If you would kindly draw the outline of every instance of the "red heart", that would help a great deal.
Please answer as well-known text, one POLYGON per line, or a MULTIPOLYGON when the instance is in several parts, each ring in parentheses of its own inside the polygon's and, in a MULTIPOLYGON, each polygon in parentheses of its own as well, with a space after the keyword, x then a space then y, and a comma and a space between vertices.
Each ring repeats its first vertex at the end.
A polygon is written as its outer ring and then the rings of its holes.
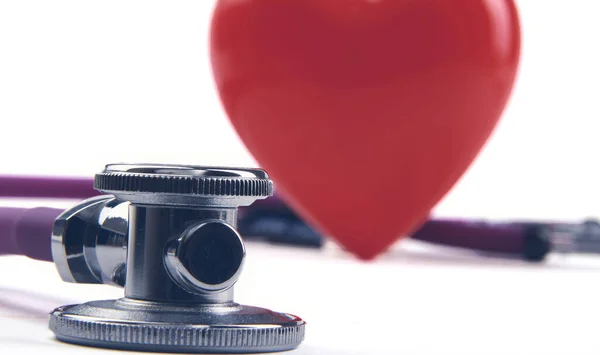
POLYGON ((269 172, 288 201, 306 219, 359 257, 366 259, 376 256, 401 236, 416 228, 467 169, 492 132, 512 91, 520 55, 520 30, 517 10, 512 0, 219 0, 212 21, 211 52, 214 75, 223 105, 238 134, 259 163, 269 172))

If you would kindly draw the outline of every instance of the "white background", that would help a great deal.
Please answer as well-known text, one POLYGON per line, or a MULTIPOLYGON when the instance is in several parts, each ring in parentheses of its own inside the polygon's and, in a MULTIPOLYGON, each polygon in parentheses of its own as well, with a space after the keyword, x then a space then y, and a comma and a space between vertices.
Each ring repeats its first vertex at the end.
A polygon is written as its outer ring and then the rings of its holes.
MULTIPOLYGON (((208 27, 213 0, 154 1, 150 0, 0 0, 0 173, 90 176, 111 161, 142 161, 251 166, 256 165, 231 128, 221 108, 213 85, 207 53, 208 27)), ((246 270, 237 288, 238 301, 296 313, 309 321, 307 340, 298 353, 313 354, 598 354, 600 344, 595 323, 600 316, 597 260, 553 257, 547 264, 536 266, 522 263, 435 253, 396 251, 370 264, 362 264, 334 250, 318 252, 250 245, 246 270)), ((524 41, 521 71, 513 98, 493 138, 465 177, 436 209, 438 215, 479 217, 491 219, 531 218, 575 220, 589 216, 600 217, 598 120, 600 116, 600 20, 600 3, 592 0, 520 0, 524 41)), ((15 257, 0 257, 0 349, 9 352, 80 353, 84 350, 55 343, 46 329, 46 312, 60 304, 121 295, 121 291, 103 286, 89 287, 61 283, 52 266, 15 257)))
MULTIPOLYGON (((208 30, 213 0, 113 0, 93 1, 71 0, 0 0, 0 173, 17 173, 57 175, 91 175, 110 162, 134 161, 257 166, 236 136, 222 110, 213 85, 208 54, 208 30)), ((589 0, 518 1, 522 17, 524 46, 520 76, 511 102, 494 136, 466 176, 436 209, 439 215, 481 217, 498 219, 509 218, 579 219, 588 216, 600 216, 600 191, 597 187, 600 180, 598 126, 600 115, 600 27, 598 2, 589 0)))

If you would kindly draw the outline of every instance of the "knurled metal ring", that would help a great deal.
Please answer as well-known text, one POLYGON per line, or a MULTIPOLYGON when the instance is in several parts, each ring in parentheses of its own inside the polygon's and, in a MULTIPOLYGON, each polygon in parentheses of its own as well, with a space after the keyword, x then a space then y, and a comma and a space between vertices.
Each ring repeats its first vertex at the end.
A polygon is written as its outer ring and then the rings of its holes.
POLYGON ((294 349, 303 341, 305 334, 305 322, 296 316, 274 312, 264 309, 240 305, 216 311, 225 324, 210 324, 215 318, 215 313, 208 307, 187 310, 169 306, 151 305, 150 309, 142 304, 123 307, 120 299, 112 301, 96 301, 78 305, 60 307, 51 313, 49 327, 59 339, 66 342, 84 345, 125 350, 191 353, 243 353, 274 352, 294 349), (108 318, 99 317, 98 314, 107 314, 108 318), (142 318, 139 322, 134 318, 142 318))
POLYGON ((146 193, 195 196, 251 197, 262 198, 273 195, 273 183, 265 171, 258 169, 228 168, 183 165, 139 164, 134 165, 128 164, 111 164, 106 166, 105 170, 95 175, 94 188, 105 193, 117 194, 122 193, 146 193))

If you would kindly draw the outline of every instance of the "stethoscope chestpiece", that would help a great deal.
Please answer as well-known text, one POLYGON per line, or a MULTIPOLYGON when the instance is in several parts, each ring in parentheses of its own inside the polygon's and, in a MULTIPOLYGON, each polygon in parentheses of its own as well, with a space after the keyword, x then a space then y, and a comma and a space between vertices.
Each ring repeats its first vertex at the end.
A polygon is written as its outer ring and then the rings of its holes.
POLYGON ((115 300, 97 301, 59 307, 50 314, 50 328, 61 341, 90 346, 147 351, 213 353, 246 353, 284 351, 297 347, 303 341, 305 322, 296 316, 238 304, 233 301, 233 286, 240 275, 246 253, 243 241, 236 229, 237 209, 272 195, 274 185, 263 170, 161 165, 136 165, 114 164, 95 176, 95 189, 111 195, 87 200, 67 211, 56 220, 52 240, 53 257, 62 279, 69 282, 114 284, 125 287, 125 297, 115 300))

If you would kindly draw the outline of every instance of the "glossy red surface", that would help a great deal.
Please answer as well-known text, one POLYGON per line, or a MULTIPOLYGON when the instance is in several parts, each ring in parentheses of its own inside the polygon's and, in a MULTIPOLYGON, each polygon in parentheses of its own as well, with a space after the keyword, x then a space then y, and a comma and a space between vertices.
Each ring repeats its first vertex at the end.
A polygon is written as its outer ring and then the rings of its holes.
POLYGON ((520 52, 520 30, 517 10, 510 0, 219 0, 215 9, 211 31, 211 54, 215 79, 224 108, 240 137, 257 160, 271 175, 286 199, 306 219, 360 258, 370 259, 383 251, 398 238, 418 226, 467 169, 492 132, 510 96, 518 67, 520 52))

